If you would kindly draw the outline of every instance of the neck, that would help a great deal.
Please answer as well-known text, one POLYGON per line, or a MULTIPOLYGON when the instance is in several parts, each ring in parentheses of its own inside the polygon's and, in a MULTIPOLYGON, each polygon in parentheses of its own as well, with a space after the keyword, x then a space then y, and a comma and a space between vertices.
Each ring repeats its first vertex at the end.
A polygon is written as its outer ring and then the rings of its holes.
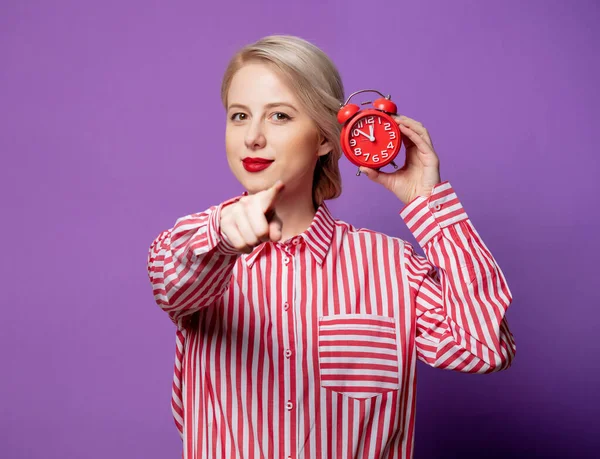
POLYGON ((275 206, 275 212, 282 223, 282 237, 280 242, 284 242, 306 231, 313 221, 316 211, 313 204, 312 191, 312 186, 305 190, 282 190, 282 194, 275 206))

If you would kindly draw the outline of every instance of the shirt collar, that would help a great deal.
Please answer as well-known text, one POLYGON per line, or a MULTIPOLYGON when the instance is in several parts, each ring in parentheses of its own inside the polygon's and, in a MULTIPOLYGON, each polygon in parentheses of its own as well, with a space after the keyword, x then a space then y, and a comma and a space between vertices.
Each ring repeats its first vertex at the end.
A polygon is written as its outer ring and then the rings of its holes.
MULTIPOLYGON (((302 238, 304 243, 308 246, 309 251, 315 260, 321 266, 330 248, 334 232, 335 222, 330 210, 324 202, 318 208, 311 224, 305 231, 296 237, 302 238)), ((243 256, 248 267, 251 268, 269 243, 263 243, 255 247, 251 253, 243 256)), ((244 196, 248 193, 244 191, 244 196)))

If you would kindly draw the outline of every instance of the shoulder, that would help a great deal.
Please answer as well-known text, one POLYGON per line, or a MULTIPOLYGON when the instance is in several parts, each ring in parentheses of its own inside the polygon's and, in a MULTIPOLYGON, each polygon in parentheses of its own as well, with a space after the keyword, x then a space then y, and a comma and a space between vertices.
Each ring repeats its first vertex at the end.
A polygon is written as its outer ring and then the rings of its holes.
POLYGON ((358 227, 350 223, 344 221, 340 219, 334 218, 335 231, 342 241, 356 241, 367 244, 384 244, 393 247, 403 249, 410 244, 403 239, 364 227, 358 227))

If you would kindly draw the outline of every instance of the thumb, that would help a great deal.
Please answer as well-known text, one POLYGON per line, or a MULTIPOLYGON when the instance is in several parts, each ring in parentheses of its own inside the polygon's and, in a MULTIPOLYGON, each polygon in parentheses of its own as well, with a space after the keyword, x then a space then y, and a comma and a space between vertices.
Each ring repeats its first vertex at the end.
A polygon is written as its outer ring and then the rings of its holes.
POLYGON ((371 180, 375 182, 380 183, 381 173, 377 170, 361 166, 360 168, 360 172, 365 175, 371 180))
POLYGON ((387 188, 392 184, 390 182, 391 178, 391 173, 384 172, 362 166, 361 166, 359 170, 371 180, 382 185, 387 188))
POLYGON ((284 186, 283 182, 281 180, 277 180, 277 182, 269 188, 262 192, 261 201, 262 210, 265 214, 271 210, 284 186))

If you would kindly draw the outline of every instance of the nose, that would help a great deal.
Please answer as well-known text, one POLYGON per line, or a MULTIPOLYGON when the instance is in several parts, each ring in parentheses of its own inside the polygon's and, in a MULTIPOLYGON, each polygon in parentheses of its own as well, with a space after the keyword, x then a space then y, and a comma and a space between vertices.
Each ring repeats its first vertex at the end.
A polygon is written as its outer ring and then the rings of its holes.
POLYGON ((257 149, 263 148, 266 143, 266 139, 263 130, 263 126, 261 121, 259 117, 256 117, 252 122, 248 124, 248 128, 245 137, 245 143, 247 148, 252 150, 257 149))

